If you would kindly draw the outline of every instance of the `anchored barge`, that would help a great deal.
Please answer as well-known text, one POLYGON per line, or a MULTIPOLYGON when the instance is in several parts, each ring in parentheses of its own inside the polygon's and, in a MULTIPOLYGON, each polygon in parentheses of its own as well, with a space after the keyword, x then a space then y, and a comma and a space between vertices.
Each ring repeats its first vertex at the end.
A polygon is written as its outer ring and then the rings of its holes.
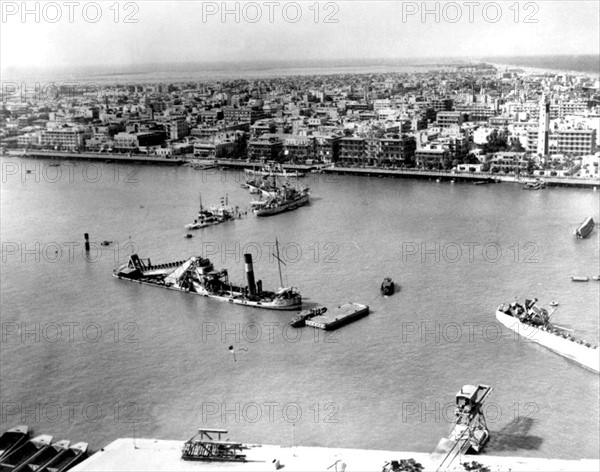
POLYGON ((280 288, 276 291, 263 290, 261 279, 255 282, 252 262, 251 254, 244 254, 247 286, 237 286, 232 284, 229 279, 227 270, 217 271, 209 259, 198 256, 191 257, 187 260, 165 264, 153 265, 149 259, 141 260, 137 254, 132 254, 129 259, 128 263, 115 270, 113 274, 116 278, 195 294, 235 304, 275 310, 294 310, 301 309, 302 303, 301 296, 297 289, 292 287, 280 288))
POLYGON ((541 345, 560 355, 569 359, 594 372, 599 373, 600 356, 597 347, 586 341, 577 339, 566 330, 549 322, 550 316, 546 310, 535 306, 537 299, 525 301, 525 307, 515 302, 508 305, 502 304, 496 312, 496 317, 500 323, 532 342, 536 342, 541 345))
POLYGON ((305 320, 306 325, 325 330, 333 330, 344 325, 367 315, 369 311, 369 306, 361 304, 349 302, 331 310, 327 311, 327 313, 305 320))

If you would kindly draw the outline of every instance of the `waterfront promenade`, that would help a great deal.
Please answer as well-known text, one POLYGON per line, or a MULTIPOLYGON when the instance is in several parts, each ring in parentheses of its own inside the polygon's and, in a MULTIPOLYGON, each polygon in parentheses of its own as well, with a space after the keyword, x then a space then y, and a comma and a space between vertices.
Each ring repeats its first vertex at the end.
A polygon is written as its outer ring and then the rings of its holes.
MULTIPOLYGON (((505 175, 485 173, 446 171, 434 171, 414 169, 389 169, 374 167, 355 167, 308 165, 291 164, 282 164, 286 170, 296 170, 307 171, 318 170, 323 173, 330 174, 343 174, 395 178, 407 178, 433 180, 465 182, 482 182, 489 183, 506 182, 523 184, 535 180, 535 177, 521 177, 513 175, 505 175)), ((590 188, 600 186, 600 179, 588 179, 557 177, 540 177, 540 179, 549 186, 556 186, 590 188)), ((260 163, 237 160, 215 160, 217 165, 227 168, 251 168, 260 166, 260 163)))
POLYGON ((176 158, 165 158, 154 156, 135 154, 122 154, 110 153, 88 152, 73 152, 51 151, 39 151, 35 150, 17 154, 13 153, 9 153, 9 155, 15 155, 19 157, 34 158, 42 158, 68 160, 78 159, 85 160, 95 160, 115 162, 139 163, 165 165, 180 165, 186 162, 184 159, 176 158))
MULTIPOLYGON (((355 167, 312 165, 284 163, 283 168, 287 170, 295 170, 307 172, 316 171, 327 174, 339 174, 368 176, 382 178, 406 178, 444 181, 494 183, 503 182, 524 184, 533 181, 537 177, 523 177, 513 175, 450 171, 436 171, 413 169, 390 169, 375 167, 355 167)), ((115 162, 166 165, 182 165, 186 163, 196 163, 213 164, 224 168, 239 169, 259 168, 263 163, 244 160, 220 159, 195 159, 184 156, 176 158, 166 158, 136 154, 125 154, 86 152, 79 153, 55 151, 29 151, 25 153, 9 152, 8 155, 27 158, 40 158, 70 160, 76 159, 115 162)), ((539 177, 547 186, 560 187, 596 188, 600 186, 600 179, 560 177, 539 177)))
MULTIPOLYGON (((184 441, 122 438, 111 443, 100 451, 71 470, 75 472, 100 471, 112 472, 131 471, 212 471, 216 470, 239 471, 264 471, 273 470, 294 471, 367 471, 380 472, 385 464, 393 460, 398 461, 412 459, 423 466, 423 471, 437 471, 445 455, 407 452, 313 447, 284 447, 273 445, 248 445, 249 449, 241 451, 246 455, 246 462, 221 462, 185 461, 180 458, 184 441)), ((483 465, 492 471, 555 471, 595 471, 600 469, 600 461, 592 459, 586 460, 560 460, 541 458, 509 457, 480 455, 474 456, 462 455, 450 464, 445 463, 444 470, 465 471, 463 464, 475 462, 483 465)))

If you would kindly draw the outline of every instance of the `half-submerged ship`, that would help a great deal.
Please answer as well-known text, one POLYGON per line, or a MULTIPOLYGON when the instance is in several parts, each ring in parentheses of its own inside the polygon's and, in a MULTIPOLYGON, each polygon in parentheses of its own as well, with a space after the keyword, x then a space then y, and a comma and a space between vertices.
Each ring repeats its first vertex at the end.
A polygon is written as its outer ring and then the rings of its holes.
POLYGON ((592 232, 595 225, 594 221, 592 217, 588 217, 579 227, 574 230, 574 234, 577 238, 582 239, 587 237, 592 232))
POLYGON ((590 370, 599 373, 600 356, 597 347, 584 340, 580 340, 571 335, 569 330, 550 323, 550 315, 545 309, 535 306, 537 299, 525 300, 525 307, 516 302, 501 305, 496 312, 496 317, 498 321, 511 330, 526 338, 530 342, 537 343, 562 356, 569 359, 590 370))
POLYGON ((266 203, 263 205, 254 209, 255 214, 258 216, 269 216, 296 209, 301 206, 305 205, 309 202, 310 192, 308 187, 298 190, 294 188, 283 185, 273 194, 268 197, 266 203))
POLYGON ((221 198, 221 205, 212 207, 207 209, 203 207, 201 199, 200 200, 200 206, 198 215, 194 222, 189 224, 185 225, 185 229, 192 230, 199 229, 218 224, 234 219, 236 216, 236 212, 232 207, 228 205, 228 198, 226 195, 225 199, 221 198))
POLYGON ((482 407, 485 400, 493 389, 489 385, 464 385, 456 395, 456 407, 454 413, 455 418, 449 436, 440 440, 435 452, 446 454, 437 470, 448 470, 455 458, 463 454, 480 453, 490 439, 490 434, 487 427, 482 407))
MULTIPOLYGON (((207 297, 235 304, 274 310, 296 310, 301 309, 302 301, 299 291, 293 287, 282 287, 275 291, 263 290, 262 280, 255 281, 251 254, 244 255, 247 286, 233 285, 229 280, 227 269, 216 271, 210 260, 199 256, 194 256, 186 260, 164 264, 153 265, 149 259, 141 260, 137 254, 132 254, 127 263, 114 271, 113 275, 120 279, 157 286, 173 290, 177 290, 207 297)), ((277 253, 278 264, 280 260, 277 253)))

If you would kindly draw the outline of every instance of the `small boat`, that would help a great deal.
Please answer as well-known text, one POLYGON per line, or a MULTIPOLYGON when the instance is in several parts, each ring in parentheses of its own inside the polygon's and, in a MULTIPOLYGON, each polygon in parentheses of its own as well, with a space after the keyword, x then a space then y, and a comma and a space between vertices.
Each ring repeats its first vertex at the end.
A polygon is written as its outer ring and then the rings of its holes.
POLYGON ((550 302, 549 305, 553 307, 555 307, 559 305, 560 304, 556 301, 554 300, 550 302))
POLYGON ((476 181, 472 183, 474 184, 472 185, 485 185, 489 183, 486 181, 476 181))
POLYGON ((88 447, 88 443, 83 442, 79 442, 67 449, 62 451, 56 456, 45 464, 35 472, 65 472, 84 459, 86 455, 88 447))
POLYGON ((455 182, 455 180, 453 179, 449 182, 452 184, 456 183, 455 182))
POLYGON ((574 230, 574 234, 577 238, 582 239, 586 238, 593 230, 595 224, 592 217, 587 217, 579 227, 574 230))
POLYGON ((13 469, 13 472, 31 472, 36 471, 55 458, 63 451, 68 450, 70 443, 68 440, 61 440, 42 450, 28 461, 13 469))
POLYGON ((19 447, 3 457, 0 461, 0 471, 9 471, 14 469, 22 464, 26 463, 35 458, 36 455, 40 453, 45 449, 49 447, 52 441, 52 436, 48 435, 39 435, 32 439, 25 442, 19 447))
POLYGON ((438 178, 437 177, 436 182, 440 183, 438 182, 441 182, 441 180, 442 179, 438 178))
POLYGON ((20 425, 12 428, 8 430, 0 436, 0 459, 7 455, 26 442, 29 436, 28 427, 24 425, 20 425))
POLYGON ((301 312, 294 318, 290 321, 290 326, 297 328, 306 326, 306 321, 310 319, 323 314, 327 311, 327 307, 318 307, 316 308, 309 309, 301 312))
POLYGON ((585 276, 572 276, 571 279, 574 282, 587 282, 589 281, 589 277, 585 276))
POLYGON ((523 190, 541 190, 546 188, 546 183, 538 179, 532 182, 527 182, 523 188, 523 190))
POLYGON ((111 241, 105 240, 100 243, 101 246, 109 246, 114 243, 111 241))
POLYGON ((596 276, 591 277, 594 279, 592 280, 599 281, 600 281, 600 275, 596 276))
POLYGON ((391 278, 389 277, 385 277, 381 285, 380 289, 382 294, 388 296, 386 295, 391 295, 394 293, 395 289, 395 285, 391 278))
POLYGON ((184 235, 184 237, 189 239, 193 237, 193 235, 189 233, 188 233, 184 235))

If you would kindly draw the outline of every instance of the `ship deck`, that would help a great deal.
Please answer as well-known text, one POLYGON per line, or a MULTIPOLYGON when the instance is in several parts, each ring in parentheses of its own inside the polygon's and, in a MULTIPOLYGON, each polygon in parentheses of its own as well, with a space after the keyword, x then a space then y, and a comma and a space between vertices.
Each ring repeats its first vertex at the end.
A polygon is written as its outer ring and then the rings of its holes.
MULTIPOLYGON (((212 462, 183 461, 181 455, 184 441, 144 439, 121 438, 116 440, 71 470, 75 472, 170 471, 257 471, 276 470, 275 461, 279 461, 281 471, 340 471, 343 461, 348 471, 355 470, 380 472, 385 464, 392 460, 413 459, 424 467, 424 471, 435 471, 445 455, 411 452, 309 447, 284 447, 272 445, 259 445, 243 451, 247 458, 246 462, 212 462)), ((561 460, 542 458, 503 457, 482 455, 472 456, 465 455, 444 470, 465 470, 461 463, 476 461, 492 470, 532 471, 593 471, 600 470, 600 461, 595 459, 573 460, 561 460)))

